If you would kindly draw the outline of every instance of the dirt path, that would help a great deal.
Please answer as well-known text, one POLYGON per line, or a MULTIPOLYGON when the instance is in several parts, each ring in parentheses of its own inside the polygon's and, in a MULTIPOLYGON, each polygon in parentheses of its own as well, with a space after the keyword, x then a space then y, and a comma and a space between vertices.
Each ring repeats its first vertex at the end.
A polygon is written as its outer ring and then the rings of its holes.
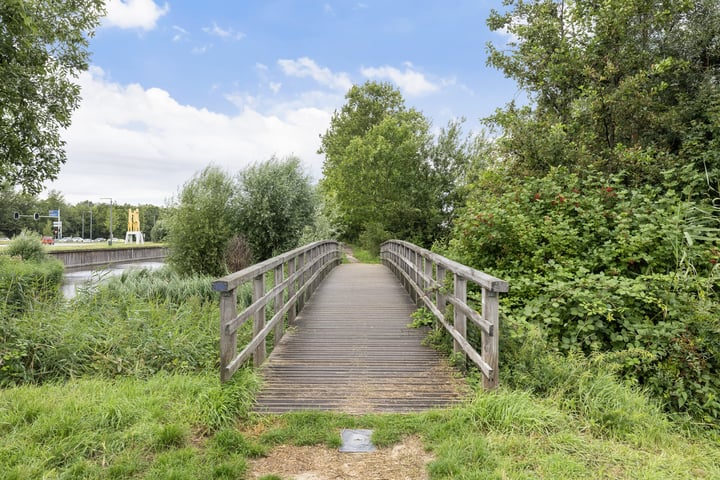
POLYGON ((353 256, 353 252, 351 248, 345 244, 343 244, 343 252, 348 260, 349 263, 359 263, 359 260, 355 257, 353 256))
POLYGON ((432 455, 425 451, 419 437, 408 437, 403 442, 387 448, 379 449, 371 453, 342 453, 336 450, 317 446, 307 447, 279 446, 273 449, 267 456, 250 462, 250 478, 257 479, 267 475, 275 475, 285 480, 329 480, 352 479, 379 480, 424 480, 429 478, 426 469, 426 464, 433 459, 432 455))

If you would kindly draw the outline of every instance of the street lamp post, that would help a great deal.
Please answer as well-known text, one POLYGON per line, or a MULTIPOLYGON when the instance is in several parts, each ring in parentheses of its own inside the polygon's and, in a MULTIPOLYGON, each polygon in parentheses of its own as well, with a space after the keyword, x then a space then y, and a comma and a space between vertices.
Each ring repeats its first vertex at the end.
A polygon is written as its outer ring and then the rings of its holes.
POLYGON ((110 232, 109 245, 112 246, 113 236, 113 201, 111 197, 105 197, 100 199, 102 200, 106 199, 110 200, 110 210, 109 214, 110 232))
MULTIPOLYGON (((93 239, 92 232, 92 228, 93 216, 92 207, 90 203, 90 208, 89 212, 90 214, 89 235, 89 239, 93 239)), ((85 239, 85 215, 86 211, 84 209, 82 212, 82 238, 85 239)))

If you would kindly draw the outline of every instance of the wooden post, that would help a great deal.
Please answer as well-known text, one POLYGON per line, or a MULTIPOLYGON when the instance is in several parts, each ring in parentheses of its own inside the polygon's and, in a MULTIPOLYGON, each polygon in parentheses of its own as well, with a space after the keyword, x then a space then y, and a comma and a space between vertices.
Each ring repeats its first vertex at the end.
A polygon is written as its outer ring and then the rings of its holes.
POLYGON ((424 270, 425 278, 422 283, 424 294, 430 298, 430 291, 432 287, 433 263, 429 258, 424 258, 423 256, 424 260, 424 270))
MULTIPOLYGON (((253 303, 258 301, 263 297, 265 288, 264 281, 264 274, 260 274, 253 279, 253 303)), ((253 337, 257 336, 264 327, 265 325, 265 320, 266 306, 265 306, 257 311, 254 316, 253 329, 253 337)), ((264 361, 266 356, 266 346, 265 342, 262 342, 255 351, 253 356, 254 360, 254 365, 257 367, 261 365, 264 361)))
MULTIPOLYGON (((274 344, 276 347, 282 338, 284 330, 284 318, 276 324, 274 332, 274 344)), ((281 289, 277 294, 274 300, 274 315, 281 311, 284 304, 284 295, 285 291, 281 289)), ((274 272, 274 285, 277 286, 283 282, 284 278, 284 264, 276 265, 274 272)))
MULTIPOLYGON (((296 304, 291 305, 288 312, 288 323, 291 324, 295 321, 296 317, 297 309, 297 302, 296 304)), ((291 278, 294 274, 296 270, 296 264, 297 258, 293 257, 288 263, 288 278, 291 278)), ((288 298, 292 298, 297 290, 296 287, 296 281, 291 281, 288 287, 288 298)))
MULTIPOLYGON (((415 251, 414 254, 414 277, 415 283, 421 291, 423 288, 422 276, 423 268, 423 264, 422 266, 423 258, 419 252, 415 251)), ((417 305, 421 301, 422 293, 416 290, 415 300, 417 305)))
MULTIPOLYGON (((297 305, 297 312, 300 313, 304 307, 305 301, 305 292, 304 294, 299 295, 297 305)), ((305 264, 305 259, 306 253, 302 253, 297 257, 298 263, 297 267, 299 271, 303 269, 305 264)), ((302 273, 298 279, 298 291, 304 286, 306 274, 302 273)))
POLYGON ((236 297, 236 289, 221 292, 220 301, 220 370, 221 382, 229 381, 230 375, 226 369, 236 355, 237 343, 237 332, 226 333, 226 325, 230 322, 235 319, 236 315, 237 302, 236 297))
MULTIPOLYGON (((461 303, 466 304, 467 302, 467 280, 463 278, 459 275, 455 273, 454 278, 454 295, 461 303)), ((466 338, 467 322, 465 314, 459 308, 454 308, 454 327, 463 338, 466 338)), ((453 351, 456 353, 461 353, 463 358, 467 358, 461 346, 455 339, 453 342, 454 346, 453 351)))
POLYGON ((499 381, 498 361, 499 351, 499 297, 497 292, 493 292, 483 289, 482 294, 482 315, 484 319, 491 323, 493 327, 492 331, 493 335, 488 335, 483 331, 481 335, 482 351, 482 358, 492 369, 492 376, 489 378, 483 376, 483 389, 490 390, 497 388, 499 381))
POLYGON ((444 291, 445 286, 446 272, 446 268, 438 263, 436 266, 436 282, 439 286, 436 292, 436 305, 439 310, 444 316, 447 305, 447 297, 444 291))

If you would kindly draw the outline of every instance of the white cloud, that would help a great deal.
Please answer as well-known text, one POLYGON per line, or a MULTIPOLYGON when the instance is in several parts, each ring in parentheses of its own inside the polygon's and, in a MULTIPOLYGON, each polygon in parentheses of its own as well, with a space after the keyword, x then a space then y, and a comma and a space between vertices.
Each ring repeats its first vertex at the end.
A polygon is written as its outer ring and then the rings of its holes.
POLYGON ((422 73, 415 71, 412 63, 406 62, 404 72, 399 69, 389 66, 362 68, 361 72, 365 77, 373 79, 389 79, 395 83, 402 91, 409 95, 414 96, 431 93, 439 90, 440 86, 429 81, 425 77, 422 73))
MULTIPOLYGON (((227 115, 178 103, 167 91, 157 88, 145 88, 139 84, 122 85, 109 80, 100 68, 94 67, 78 79, 82 89, 82 103, 74 115, 72 126, 62 135, 67 144, 68 162, 63 166, 58 180, 47 186, 62 191, 69 203, 110 197, 120 202, 164 204, 195 173, 211 163, 223 167, 233 174, 249 164, 276 156, 297 155, 303 160, 310 175, 317 179, 321 173, 322 158, 317 154, 318 137, 329 125, 332 110, 315 107, 310 104, 283 107, 266 114, 246 103, 237 115, 227 115)), ((255 103, 255 97, 247 96, 243 100, 255 103)))
POLYGON ((280 90, 282 86, 282 83, 276 82, 270 82, 268 86, 273 93, 277 94, 280 90))
POLYGON ((177 26, 178 25, 173 25, 172 27, 177 33, 173 36, 173 41, 176 42, 180 41, 189 36, 189 32, 181 27, 177 26))
POLYGON ((352 87, 352 82, 346 73, 334 73, 329 69, 318 66, 315 61, 307 57, 303 57, 296 60, 280 59, 278 63, 285 74, 289 76, 300 77, 310 77, 322 85, 336 90, 345 91, 352 87))
POLYGON ((193 47, 191 50, 191 53, 197 55, 201 55, 207 52, 214 45, 210 44, 205 44, 205 45, 193 47))
POLYGON ((166 2, 161 8, 152 0, 108 0, 106 5, 107 13, 104 20, 104 24, 108 26, 117 27, 125 29, 133 29, 137 28, 148 31, 155 28, 159 18, 166 14, 170 8, 166 2))
POLYGON ((201 30, 210 35, 216 36, 226 40, 234 39, 239 40, 245 37, 245 34, 242 32, 238 32, 231 28, 227 28, 227 29, 220 27, 217 23, 213 22, 213 27, 205 27, 201 30))

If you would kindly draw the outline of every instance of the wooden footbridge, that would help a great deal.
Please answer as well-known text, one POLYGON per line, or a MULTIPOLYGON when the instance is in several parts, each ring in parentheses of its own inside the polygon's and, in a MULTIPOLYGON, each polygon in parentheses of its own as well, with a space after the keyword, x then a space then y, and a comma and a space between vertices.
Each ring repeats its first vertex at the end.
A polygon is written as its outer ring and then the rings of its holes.
POLYGON ((333 241, 321 241, 300 248, 219 279, 212 285, 220 293, 220 332, 221 380, 226 382, 251 356, 264 381, 255 407, 258 412, 277 413, 302 410, 327 410, 351 413, 418 411, 451 405, 463 399, 464 388, 442 355, 421 343, 427 331, 407 327, 418 304, 427 307, 453 338, 455 351, 473 361, 483 373, 484 388, 496 388, 498 379, 498 293, 507 291, 508 283, 406 242, 390 241, 382 245, 381 256, 383 264, 342 264, 341 244, 333 241), (467 282, 476 283, 482 290, 482 304, 478 312, 467 304, 467 282), (481 330, 480 353, 466 338, 468 319, 481 330), (238 351, 238 331, 247 321, 252 321, 253 337, 238 351), (238 314, 238 293, 252 289, 251 304, 238 314), (445 318, 447 305, 452 305, 452 318, 445 318), (269 342, 275 347, 266 362, 269 342))

